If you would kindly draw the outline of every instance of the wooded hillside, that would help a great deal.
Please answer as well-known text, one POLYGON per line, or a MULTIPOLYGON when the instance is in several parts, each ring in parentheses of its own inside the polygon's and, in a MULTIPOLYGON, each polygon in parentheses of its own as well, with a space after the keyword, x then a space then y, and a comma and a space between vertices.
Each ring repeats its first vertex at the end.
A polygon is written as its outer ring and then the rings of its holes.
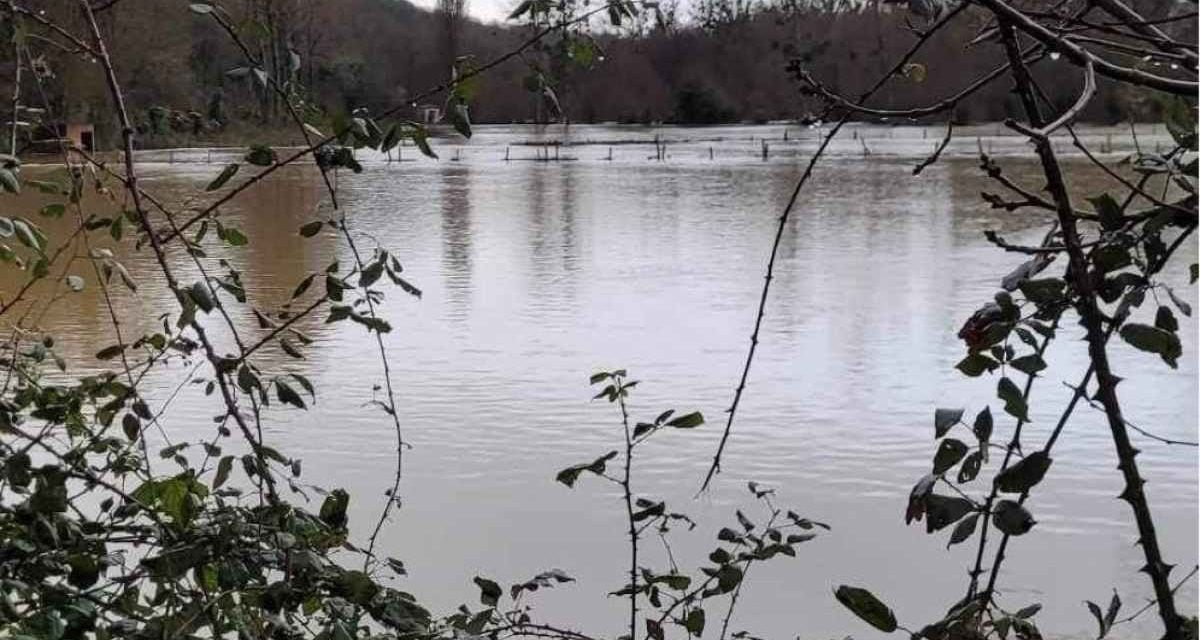
MULTIPOLYGON (((116 66, 146 144, 182 142, 191 137, 239 136, 285 120, 280 104, 256 74, 287 78, 310 107, 305 117, 315 124, 362 106, 376 113, 447 80, 455 58, 468 55, 465 65, 486 61, 510 49, 534 32, 530 24, 490 25, 420 9, 402 0, 242 0, 224 5, 226 23, 263 65, 253 69, 211 14, 198 14, 178 0, 114 2, 98 15, 113 44, 116 66)), ((803 96, 785 69, 797 58, 839 93, 858 93, 913 41, 921 27, 901 5, 882 5, 856 10, 817 4, 750 5, 740 0, 705 0, 686 9, 664 3, 658 17, 598 33, 554 38, 479 79, 471 100, 471 118, 477 122, 549 121, 561 117, 577 122, 676 122, 688 124, 801 118, 817 110, 817 100, 803 96), (561 109, 548 104, 538 86, 551 86, 561 109)), ((1000 64, 993 46, 962 47, 984 24, 965 22, 928 45, 908 74, 879 94, 874 104, 881 107, 909 107, 960 91, 964 81, 1000 64)), ((91 68, 46 40, 30 44, 31 59, 21 63, 58 79, 46 84, 55 112, 98 123, 102 139, 114 136, 102 97, 103 83, 91 68)), ((1156 116, 1155 105, 1140 104, 1102 81, 1099 95, 1083 116, 1100 123, 1156 116)), ((966 102, 955 115, 963 121, 999 120, 1011 114, 1018 104, 999 83, 966 102)), ((1061 61, 1046 59, 1034 67, 1057 102, 1069 103, 1080 90, 1080 82, 1061 61)), ((1137 3, 1156 21, 1194 11, 1194 5, 1161 0, 1137 3)), ((1195 41, 1195 17, 1162 23, 1163 28, 1195 41)), ((10 48, 0 69, 0 92, 10 96, 14 66, 10 48)), ((69 25, 74 14, 53 0, 47 10, 69 25)), ((21 102, 37 107, 40 99, 28 81, 21 102)))

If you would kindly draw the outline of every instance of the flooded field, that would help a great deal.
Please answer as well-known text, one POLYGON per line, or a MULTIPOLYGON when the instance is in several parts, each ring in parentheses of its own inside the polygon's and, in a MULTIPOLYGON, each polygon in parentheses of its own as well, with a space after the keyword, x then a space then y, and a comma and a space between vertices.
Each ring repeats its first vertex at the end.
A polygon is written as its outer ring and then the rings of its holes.
MULTIPOLYGON (((940 128, 859 127, 843 132, 804 194, 784 237, 759 352, 715 491, 694 501, 744 358, 775 223, 800 170, 827 129, 765 125, 698 129, 481 127, 473 140, 435 139, 436 163, 407 147, 398 163, 376 155, 361 157, 367 171, 337 176, 340 198, 368 248, 376 242, 399 257, 422 299, 391 292, 383 308, 395 329, 387 336, 407 440, 402 506, 384 539, 385 550, 409 566, 403 587, 443 610, 477 598, 470 578, 483 574, 508 584, 555 566, 575 576, 579 583, 537 595, 538 609, 555 622, 617 634, 624 605, 605 594, 622 586, 623 513, 612 486, 582 481, 573 491, 553 481, 557 470, 616 448, 619 418, 606 403, 590 402, 589 373, 623 367, 642 382, 632 400, 635 417, 652 417, 668 407, 702 410, 711 422, 693 433, 669 434, 644 453, 639 489, 661 496, 702 524, 677 540, 680 563, 702 560, 717 529, 730 523, 750 479, 777 489, 779 502, 834 529, 802 547, 797 558, 756 569, 735 626, 767 638, 872 637, 830 595, 840 582, 870 586, 906 620, 930 619, 963 591, 973 545, 945 549, 946 539, 903 524, 908 489, 930 464, 933 407, 996 405, 988 383, 966 379, 952 368, 964 351, 954 332, 1022 258, 996 249, 982 235, 991 228, 1013 241, 1036 242, 1049 220, 1040 214, 991 210, 978 195, 992 188, 976 166, 980 148, 1002 159, 1007 174, 1038 190, 1042 182, 1025 144, 996 127, 962 128, 940 162, 913 178, 912 167, 941 142, 940 128)), ((1150 596, 1127 506, 1114 499, 1122 486, 1103 415, 1084 406, 1069 425, 1048 478, 1029 503, 1040 524, 1009 547, 1002 601, 1014 608, 1043 601, 1042 628, 1056 636, 1086 636, 1095 630, 1083 600, 1107 601, 1115 587, 1132 608, 1150 596)), ((305 374, 318 385, 317 403, 306 413, 290 410, 265 439, 303 462, 307 482, 351 489, 354 531, 365 536, 393 470, 393 432, 385 415, 363 409, 381 375, 373 338, 358 327, 315 319, 300 324, 314 340, 302 361, 267 352, 263 365, 305 374)), ((247 247, 211 253, 241 268, 252 303, 280 304, 299 280, 346 253, 331 234, 305 240, 295 230, 329 206, 314 168, 281 170, 221 213, 251 239, 247 247)), ((1196 439, 1196 336, 1187 332, 1178 372, 1156 358, 1117 344, 1113 358, 1130 419, 1168 438, 1196 439)), ((1166 555, 1181 576, 1197 562, 1197 450, 1138 440, 1166 555)), ((1051 367, 1034 391, 1029 438, 1040 444, 1087 363, 1079 328, 1070 324, 1048 354, 1051 367)), ((212 180, 232 151, 176 150, 141 154, 146 189, 177 199, 212 180)), ((107 342, 108 320, 94 287, 59 304, 41 321, 81 364, 107 342)), ((185 384, 191 367, 175 366, 160 372, 152 385, 160 402, 177 392, 168 431, 180 440, 210 435, 210 409, 199 386, 185 384)), ((150 318, 173 308, 166 291, 150 285, 121 300, 121 309, 150 318)), ((1114 161, 1135 147, 1127 129, 1085 129, 1088 143, 1114 161)), ((1076 154, 1067 161, 1081 194, 1103 188, 1104 176, 1076 154)), ((1186 266, 1197 259, 1193 242, 1165 277, 1193 304, 1186 266)), ((151 253, 119 247, 133 271, 153 268, 151 253)), ((1154 617, 1145 614, 1123 637, 1155 634, 1154 617)), ((1165 135, 1146 126, 1135 143, 1152 149, 1165 135)), ((1196 614, 1194 581, 1181 592, 1186 613, 1196 614)), ((192 265, 179 253, 176 268, 187 274, 192 265)), ((19 284, 7 273, 0 289, 19 284)))

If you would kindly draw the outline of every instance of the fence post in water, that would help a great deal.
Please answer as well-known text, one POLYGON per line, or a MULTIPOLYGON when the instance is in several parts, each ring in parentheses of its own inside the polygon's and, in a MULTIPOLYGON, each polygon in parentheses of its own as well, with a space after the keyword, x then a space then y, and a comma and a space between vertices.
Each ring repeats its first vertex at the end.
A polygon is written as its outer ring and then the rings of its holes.
POLYGON ((761 142, 761 150, 762 160, 766 161, 768 159, 769 151, 769 146, 765 138, 761 142))
POLYGON ((559 154, 560 146, 562 145, 555 145, 555 161, 559 161, 559 154))
POLYGON ((786 142, 788 141, 788 130, 786 127, 784 130, 783 137, 783 141, 786 142))
POLYGON ((709 157, 710 161, 714 159, 714 150, 712 146, 710 144, 709 151, 709 157))
POLYGON ((506 145, 505 154, 504 158, 505 162, 509 162, 510 160, 510 146, 506 145))
POLYGON ((613 159, 613 151, 611 146, 608 149, 607 161, 612 161, 613 159))

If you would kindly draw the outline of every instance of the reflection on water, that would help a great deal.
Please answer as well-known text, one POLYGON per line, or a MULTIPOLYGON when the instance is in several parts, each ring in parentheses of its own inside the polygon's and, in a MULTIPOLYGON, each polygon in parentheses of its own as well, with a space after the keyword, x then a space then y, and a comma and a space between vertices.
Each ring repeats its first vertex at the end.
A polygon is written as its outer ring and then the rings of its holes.
POLYGON ((448 319, 461 320, 469 314, 472 269, 471 258, 471 199, 470 195, 472 175, 466 165, 452 164, 442 171, 442 178, 440 200, 442 207, 443 280, 450 312, 448 319))
MULTIPOLYGON (((1047 220, 1035 213, 1001 214, 980 203, 978 193, 991 187, 975 166, 973 138, 951 148, 945 161, 913 179, 910 168, 937 135, 870 139, 872 157, 863 158, 859 141, 837 143, 786 229, 759 353, 716 492, 693 502, 743 355, 777 215, 814 140, 775 145, 769 162, 758 160, 753 136, 779 135, 771 128, 672 130, 669 162, 646 161, 652 146, 618 143, 645 130, 574 127, 574 141, 613 141, 614 161, 603 144, 570 148, 571 162, 528 162, 530 131, 483 128, 461 152, 462 161, 388 163, 368 157, 363 175, 340 174, 341 199, 368 249, 377 243, 398 255, 423 298, 392 293, 384 308, 396 329, 387 336, 408 440, 402 508, 389 532, 386 551, 404 559, 412 575, 405 586, 442 609, 473 599, 470 578, 478 573, 511 582, 552 566, 569 571, 580 583, 537 597, 551 619, 616 634, 622 605, 603 595, 621 584, 622 516, 610 487, 584 482, 571 491, 552 481, 557 469, 604 452, 620 433, 611 407, 588 403, 587 374, 599 368, 627 367, 642 383, 632 401, 636 418, 670 407, 703 410, 713 424, 648 445, 638 487, 690 513, 705 526, 676 543, 681 562, 697 563, 752 479, 777 487, 782 502, 834 526, 834 532, 802 548, 798 558, 756 570, 740 609, 741 626, 767 637, 869 635, 834 602, 829 589, 837 583, 869 584, 907 620, 931 619, 962 590, 970 551, 902 524, 910 484, 928 469, 933 406, 967 406, 970 412, 993 400, 987 383, 963 379, 952 369, 962 350, 953 333, 1021 258, 990 248, 981 233, 993 228, 1016 242, 1035 242, 1047 220)), ((1001 581, 1011 607, 1044 601, 1044 627, 1060 635, 1090 634, 1092 624, 1080 601, 1106 599, 1113 586, 1132 604, 1148 594, 1127 509, 1114 498, 1121 486, 1106 429, 1098 414, 1083 408, 1068 429, 1051 473, 1030 504, 1040 524, 1031 535, 1013 541, 1001 581)), ((391 476, 392 432, 386 417, 365 409, 380 373, 371 338, 357 326, 310 319, 299 325, 314 341, 300 361, 266 349, 261 366, 310 376, 320 390, 312 412, 275 408, 269 441, 303 460, 308 481, 352 489, 354 520, 366 527, 391 476)), ((294 230, 329 209, 313 170, 297 167, 259 185, 221 213, 252 239, 245 250, 211 250, 241 270, 252 304, 275 309, 304 275, 351 259, 330 231, 304 240, 294 230)), ((1179 372, 1170 372, 1155 358, 1118 347, 1113 358, 1131 418, 1169 437, 1196 439, 1196 339, 1187 334, 1179 372)), ((1195 451, 1144 443, 1142 456, 1168 559, 1185 568, 1196 560, 1197 466, 1195 451)), ((42 321, 81 366, 110 339, 103 304, 91 287, 62 301, 42 321)), ((1070 326, 1048 355, 1052 365, 1034 394, 1030 439, 1042 440, 1085 363, 1078 327, 1070 326)), ((213 177, 219 165, 146 163, 149 189, 176 200, 213 177)), ((183 390, 167 425, 176 439, 195 438, 212 428, 201 388, 183 390)), ((118 308, 129 318, 154 318, 173 307, 167 293, 148 279, 135 295, 120 293, 118 308)), ((153 381, 161 399, 186 377, 187 367, 172 366, 153 381)), ((1032 162, 1009 158, 1006 170, 1036 189, 1039 184, 1032 162)), ((1079 190, 1098 189, 1102 176, 1073 160, 1079 190)), ((126 239, 120 253, 135 273, 153 269, 147 252, 130 253, 126 239)), ((171 262, 184 280, 198 277, 186 254, 174 253, 171 262)), ((1186 300, 1197 299, 1182 267, 1170 274, 1186 300)), ((988 140, 1001 155, 1023 152, 1013 139, 988 140)), ((12 292, 20 279, 5 271, 0 290, 12 292)), ((25 195, 5 205, 30 209, 37 196, 25 195)), ((1196 588, 1188 586, 1181 599, 1194 614, 1196 588)), ((251 336, 259 332, 248 313, 238 317, 251 336)), ((1195 261, 1194 244, 1178 263, 1195 261)), ((68 222, 45 221, 60 233, 68 222)))

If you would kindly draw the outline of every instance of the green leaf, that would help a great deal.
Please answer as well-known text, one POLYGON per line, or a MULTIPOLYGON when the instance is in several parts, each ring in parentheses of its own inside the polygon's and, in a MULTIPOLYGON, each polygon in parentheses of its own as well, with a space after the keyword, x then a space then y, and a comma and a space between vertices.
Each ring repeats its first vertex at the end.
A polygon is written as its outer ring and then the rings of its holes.
POLYGON ((740 568, 732 564, 721 565, 716 574, 718 583, 718 587, 722 593, 728 593, 734 591, 743 580, 744 574, 740 568))
POLYGON ((1034 280, 1024 280, 1018 287, 1028 300, 1037 304, 1042 304, 1055 302, 1061 299, 1066 286, 1065 281, 1059 278, 1047 278, 1034 280))
POLYGON ((201 281, 197 281, 188 289, 188 293, 191 298, 201 310, 207 313, 211 312, 215 307, 215 302, 207 285, 201 281))
POLYGON ((1007 493, 1024 493, 1040 482, 1052 463, 1052 459, 1043 451, 1040 450, 1032 453, 1006 469, 996 476, 994 483, 999 491, 1007 493))
POLYGON ((933 469, 932 474, 939 475, 944 473, 955 466, 966 454, 970 448, 964 443, 952 437, 942 440, 933 460, 933 469))
POLYGON ((319 233, 323 225, 322 221, 316 220, 302 225, 299 229, 299 233, 301 236, 306 238, 314 236, 319 233))
POLYGON ((952 427, 960 421, 964 411, 963 409, 955 409, 937 408, 935 412, 934 425, 935 423, 935 439, 943 437, 952 427))
POLYGON ((1164 287, 1166 290, 1170 299, 1180 311, 1181 313, 1190 318, 1192 314, 1191 306, 1181 299, 1176 295, 1173 288, 1169 287, 1164 287))
POLYGON ((375 261, 365 267, 362 271, 358 283, 360 287, 368 287, 375 283, 383 275, 384 265, 379 261, 375 261))
POLYGON ((703 609, 693 608, 688 612, 683 621, 683 625, 689 634, 698 637, 702 635, 705 625, 705 613, 703 609))
POLYGON ((212 484, 214 490, 222 486, 227 481, 232 469, 234 456, 224 456, 219 461, 212 484))
POLYGON ((970 538, 976 530, 979 517, 979 513, 975 513, 960 521, 953 530, 950 538, 947 547, 960 543, 970 538))
POLYGON ((410 129, 406 134, 411 138, 422 154, 434 159, 438 158, 437 154, 434 152, 428 143, 428 132, 423 126, 417 123, 407 123, 410 129))
POLYGON ((997 362, 983 354, 975 352, 968 355, 956 365, 956 368, 969 377, 977 377, 986 372, 990 372, 999 366, 997 362))
POLYGON ((961 484, 973 480, 979 473, 983 460, 983 454, 980 449, 971 453, 963 462, 957 477, 957 482, 961 484))
POLYGON ((1028 375, 1033 375, 1045 369, 1047 366, 1042 357, 1035 353, 1020 357, 1010 361, 1008 364, 1014 368, 1028 375))
POLYGON ((450 121, 453 127, 458 133, 466 138, 470 138, 472 134, 468 105, 462 102, 456 102, 448 106, 446 116, 450 121))
POLYGON ((631 519, 634 522, 639 522, 653 517, 662 516, 665 512, 665 502, 657 502, 632 514, 631 519))
POLYGON ((1015 613, 1014 616, 1021 619, 1028 619, 1036 615, 1042 609, 1042 605, 1039 603, 1035 603, 1022 608, 1015 613))
POLYGON ((282 380, 277 378, 275 381, 276 390, 278 399, 285 404, 289 404, 297 408, 304 409, 307 407, 302 398, 292 387, 282 380))
POLYGON ((1163 116, 1166 127, 1178 145, 1192 151, 1197 151, 1197 132, 1195 115, 1189 102, 1181 97, 1172 97, 1164 100, 1163 111, 1163 116))
POLYGON ((702 414, 697 411, 674 418, 666 423, 667 426, 682 429, 693 428, 704 423, 704 418, 702 414))
POLYGON ((348 493, 342 489, 336 489, 325 498, 319 511, 319 519, 334 529, 344 529, 347 523, 347 518, 346 514, 350 497, 348 493))
POLYGON ((95 556, 80 554, 72 554, 67 558, 67 562, 71 569, 68 579, 69 584, 77 588, 84 589, 93 585, 98 581, 100 574, 100 567, 95 556))
POLYGON ((522 0, 512 12, 507 17, 508 20, 513 20, 520 17, 530 10, 532 6, 532 0, 522 0))
POLYGON ((15 173, 7 168, 0 168, 0 186, 3 190, 13 194, 20 194, 20 183, 15 173))
POLYGON ((294 299, 298 298, 304 294, 309 288, 317 275, 316 273, 312 273, 299 283, 293 291, 291 298, 294 299))
POLYGON ((985 407, 976 417, 972 429, 981 446, 990 441, 993 430, 993 418, 989 407, 985 407))
POLYGON ((105 348, 96 353, 96 358, 100 360, 109 360, 118 356, 123 352, 125 348, 123 345, 117 344, 105 348))
POLYGON ((1013 536, 1018 536, 1028 532, 1036 523, 1031 514, 1017 502, 1009 500, 1000 500, 993 509, 993 523, 1001 532, 1013 536))
POLYGON ((611 451, 591 462, 572 466, 562 470, 556 476, 556 480, 564 484, 569 487, 572 487, 582 472, 587 471, 598 475, 603 474, 606 468, 606 463, 617 455, 617 451, 611 451))
POLYGON ((259 380, 252 370, 247 365, 243 364, 239 369, 237 375, 237 386, 245 393, 249 393, 251 390, 260 386, 259 380))
POLYGON ((493 607, 497 606, 499 599, 503 592, 500 586, 495 582, 489 579, 477 576, 472 580, 480 589, 480 602, 486 606, 493 607))
POLYGON ((228 245, 237 247, 240 246, 245 246, 248 242, 248 238, 238 229, 230 227, 225 227, 219 235, 228 245))
POLYGON ((1114 588, 1112 598, 1102 622, 1102 632, 1099 639, 1101 639, 1106 635, 1107 631, 1110 631, 1116 621, 1117 614, 1118 614, 1122 604, 1121 599, 1114 588))
POLYGON ((289 375, 298 382, 301 386, 310 396, 315 404, 315 388, 311 381, 306 377, 300 374, 292 372, 289 375))
POLYGON ((400 141, 401 135, 400 126, 397 124, 393 124, 388 130, 382 140, 378 151, 385 153, 396 147, 400 141))
POLYGON ((1090 613, 1091 613, 1097 621, 1099 629, 1098 633, 1097 640, 1101 640, 1107 635, 1108 631, 1107 625, 1105 623, 1103 612, 1099 605, 1089 600, 1085 601, 1090 613))
POLYGON ((1177 360, 1182 353, 1182 348, 1179 338, 1175 333, 1151 326, 1137 323, 1127 323, 1120 330, 1121 337, 1129 344, 1140 350, 1158 354, 1171 368, 1177 368, 1177 360))
POLYGON ((1005 411, 1014 417, 1024 422, 1030 422, 1027 414, 1028 408, 1025 400, 1021 391, 1013 381, 1009 377, 1004 377, 999 381, 997 393, 999 398, 1005 402, 1005 411))
POLYGON ((43 249, 43 244, 38 235, 30 223, 22 219, 18 218, 12 220, 12 222, 16 236, 21 243, 30 248, 40 253, 43 249))
POLYGON ((1118 202, 1107 192, 1101 195, 1093 198, 1088 198, 1088 200, 1093 206, 1099 218, 1102 228, 1107 231, 1119 229, 1122 225, 1122 217, 1121 208, 1118 202))
POLYGON ((206 560, 208 556, 206 548, 190 545, 170 549, 155 556, 145 558, 141 562, 154 576, 166 578, 178 578, 195 566, 200 564, 206 560))
POLYGON ((936 532, 956 522, 969 513, 975 510, 975 506, 971 501, 961 497, 953 496, 945 496, 932 493, 925 497, 926 529, 928 533, 936 532))
POLYGON ((52 218, 61 218, 65 212, 65 205, 60 203, 52 203, 41 208, 40 215, 52 218))
POLYGON ((140 419, 135 415, 131 413, 127 413, 123 416, 122 423, 123 432, 130 441, 136 441, 141 433, 142 427, 140 419))
POLYGON ((288 355, 293 358, 300 359, 304 359, 304 356, 295 345, 293 345, 289 339, 285 337, 280 339, 279 342, 281 349, 288 355))
POLYGON ((214 191, 219 189, 227 183, 240 169, 240 164, 236 163, 231 163, 225 167, 217 177, 206 186, 206 191, 214 191))
POLYGON ((835 592, 836 599, 844 606, 860 618, 875 628, 886 633, 890 633, 896 630, 898 626, 893 611, 866 589, 844 585, 840 585, 835 592))

